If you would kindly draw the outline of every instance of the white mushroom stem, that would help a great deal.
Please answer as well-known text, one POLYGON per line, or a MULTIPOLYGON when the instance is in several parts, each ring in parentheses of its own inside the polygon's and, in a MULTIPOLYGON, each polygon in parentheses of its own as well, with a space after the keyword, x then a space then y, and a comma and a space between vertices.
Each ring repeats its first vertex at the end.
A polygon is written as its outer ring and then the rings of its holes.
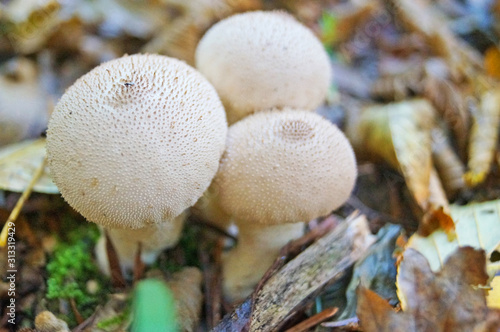
POLYGON ((304 234, 304 222, 276 225, 267 225, 243 224, 239 225, 239 236, 237 246, 228 253, 223 263, 224 293, 230 302, 244 299, 253 292, 255 286, 272 264, 279 254, 282 247, 292 240, 299 238, 304 234))
MULTIPOLYGON (((122 271, 126 275, 130 274, 134 266, 136 254, 140 243, 141 243, 141 258, 142 262, 148 265, 153 263, 163 250, 174 246, 178 243, 186 216, 184 213, 170 221, 166 221, 159 224, 155 224, 137 229, 107 229, 108 235, 112 242, 118 257, 122 271)), ((106 246, 106 238, 102 227, 102 234, 96 246, 96 256, 99 267, 104 274, 110 276, 110 270, 106 246)))
POLYGON ((191 211, 194 215, 199 217, 210 224, 219 228, 223 230, 227 230, 232 223, 232 219, 230 215, 225 212, 221 207, 219 201, 219 197, 220 191, 218 185, 214 182, 212 182, 208 189, 204 193, 203 195, 191 209, 191 211))

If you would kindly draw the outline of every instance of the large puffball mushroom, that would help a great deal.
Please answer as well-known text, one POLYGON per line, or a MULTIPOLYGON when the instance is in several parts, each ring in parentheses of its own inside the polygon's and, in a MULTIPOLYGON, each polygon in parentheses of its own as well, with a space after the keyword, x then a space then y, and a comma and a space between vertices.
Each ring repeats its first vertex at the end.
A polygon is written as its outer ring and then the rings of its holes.
POLYGON ((215 90, 200 73, 179 60, 157 55, 132 55, 113 60, 100 65, 76 81, 65 93, 56 106, 49 123, 47 139, 48 162, 54 181, 65 200, 88 220, 109 228, 125 228, 136 229, 172 221, 186 209, 195 203, 209 185, 217 170, 224 147, 227 128, 224 110, 215 90))
POLYGON ((321 43, 309 29, 294 19, 291 15, 279 11, 269 12, 257 11, 235 15, 221 21, 210 28, 199 43, 195 54, 196 66, 215 87, 226 109, 230 124, 256 111, 277 108, 289 107, 312 110, 321 105, 326 97, 331 79, 331 69, 328 56, 321 43))
POLYGON ((26 138, 31 138, 39 136, 46 129, 48 118, 48 99, 46 93, 39 82, 35 63, 25 58, 19 58, 8 62, 3 66, 0 75, 0 146, 20 141, 26 138))
POLYGON ((277 255, 281 246, 288 241, 301 235, 301 223, 328 214, 347 200, 354 186, 357 174, 355 157, 349 142, 338 128, 320 116, 311 112, 286 109, 281 111, 258 112, 232 125, 229 129, 226 147, 215 182, 220 189, 219 204, 233 218, 240 231, 240 240, 236 248, 231 251, 225 259, 223 273, 225 294, 231 300, 238 300, 247 296, 277 255), (284 225, 289 223, 300 223, 296 226, 284 225), (248 257, 252 257, 252 261, 248 263, 248 257))

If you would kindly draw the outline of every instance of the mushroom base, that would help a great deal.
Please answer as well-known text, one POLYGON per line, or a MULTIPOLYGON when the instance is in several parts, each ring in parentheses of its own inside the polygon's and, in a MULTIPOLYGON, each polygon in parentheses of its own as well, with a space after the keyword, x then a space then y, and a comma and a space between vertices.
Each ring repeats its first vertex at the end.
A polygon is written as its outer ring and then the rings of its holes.
POLYGON ((304 234, 304 222, 279 225, 247 225, 239 227, 239 237, 237 246, 228 253, 223 259, 223 289, 224 295, 229 301, 234 302, 242 300, 252 293, 256 285, 273 263, 279 254, 281 248, 286 245, 289 241, 299 238, 304 234))
MULTIPOLYGON (((178 243, 184 223, 187 214, 183 213, 171 221, 165 221, 160 224, 155 224, 145 227, 137 229, 107 229, 108 234, 113 244, 118 257, 123 274, 126 276, 130 275, 133 269, 136 255, 138 248, 140 242, 142 246, 141 251, 141 260, 147 265, 152 264, 163 250, 174 246, 178 243)), ((99 267, 102 272, 109 276, 110 272, 109 262, 106 249, 106 239, 103 228, 101 228, 101 237, 98 242, 95 249, 96 256, 99 267)))

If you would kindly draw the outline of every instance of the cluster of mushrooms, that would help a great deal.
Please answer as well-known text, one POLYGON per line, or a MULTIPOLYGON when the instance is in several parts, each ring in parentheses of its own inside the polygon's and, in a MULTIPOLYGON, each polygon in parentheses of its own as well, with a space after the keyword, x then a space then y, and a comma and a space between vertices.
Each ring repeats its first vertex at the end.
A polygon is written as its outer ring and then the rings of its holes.
MULTIPOLYGON (((161 251, 177 244, 188 209, 195 204, 196 212, 223 228, 234 222, 239 230, 238 243, 223 259, 224 294, 229 301, 238 301, 247 296, 287 242, 304 234, 304 222, 328 214, 346 201, 352 191, 357 174, 354 154, 348 141, 339 129, 313 111, 324 101, 330 85, 331 73, 328 56, 311 31, 284 12, 250 12, 230 17, 214 25, 201 40, 196 51, 196 70, 181 61, 161 55, 139 54, 120 58, 102 64, 80 78, 65 92, 51 116, 47 137, 48 160, 53 179, 67 202, 87 219, 106 228, 125 272, 131 270, 139 242, 142 249, 142 261, 152 263, 161 251)), ((109 271, 103 235, 97 246, 96 255, 103 271, 109 271)))

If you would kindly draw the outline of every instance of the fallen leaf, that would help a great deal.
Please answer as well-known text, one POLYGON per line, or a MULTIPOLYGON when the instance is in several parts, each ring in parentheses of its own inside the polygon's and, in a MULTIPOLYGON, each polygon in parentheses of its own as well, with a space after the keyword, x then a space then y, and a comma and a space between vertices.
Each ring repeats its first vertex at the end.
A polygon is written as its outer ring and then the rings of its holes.
POLYGON ((426 257, 433 271, 437 271, 441 269, 449 255, 459 247, 466 246, 485 250, 486 254, 490 255, 500 242, 500 200, 481 203, 473 203, 465 206, 451 205, 450 208, 451 215, 455 223, 455 227, 456 237, 450 241, 449 237, 442 229, 438 229, 428 236, 424 237, 418 234, 412 235, 409 239, 407 248, 412 248, 418 251, 426 257))
POLYGON ((467 247, 459 249, 451 255, 445 264, 443 270, 438 273, 433 273, 425 257, 413 249, 407 249, 404 254, 404 258, 399 267, 398 280, 398 289, 404 312, 396 313, 388 303, 376 294, 360 286, 359 295, 358 315, 361 327, 367 332, 375 331, 379 332, 392 331, 430 331, 434 332, 449 331, 496 331, 500 326, 500 318, 499 311, 490 309, 486 306, 485 291, 481 288, 473 286, 484 285, 488 279, 485 269, 485 257, 483 251, 467 247))
POLYGON ((430 193, 429 184, 432 167, 431 152, 431 129, 434 125, 434 110, 428 101, 420 98, 408 101, 381 105, 370 106, 364 109, 358 118, 351 118, 351 122, 346 126, 346 133, 354 147, 358 157, 364 157, 373 161, 382 160, 401 172, 405 179, 407 185, 416 201, 423 210, 427 211, 430 193))
POLYGON ((452 131, 455 140, 458 146, 462 150, 466 148, 467 141, 470 124, 470 118, 464 92, 460 91, 458 87, 447 78, 441 78, 435 75, 427 69, 424 81, 422 83, 422 95, 431 101, 438 113, 452 131))
MULTIPOLYGON (((380 294, 394 305, 398 301, 395 287, 396 273, 395 259, 393 253, 396 247, 396 243, 403 229, 398 225, 387 224, 376 234, 377 240, 368 250, 362 258, 355 264, 352 277, 348 285, 347 290, 341 290, 345 295, 347 302, 343 310, 336 320, 338 321, 350 318, 356 316, 356 308, 358 299, 356 295, 358 286, 363 285, 380 294)), ((331 306, 335 304, 338 299, 334 298, 335 291, 339 286, 334 284, 325 291, 322 297, 322 306, 331 306)))
POLYGON ((490 281, 490 285, 492 289, 488 291, 487 301, 488 307, 493 308, 500 309, 500 276, 495 276, 491 282, 490 281))
POLYGON ((477 51, 455 36, 446 24, 442 24, 444 19, 431 5, 430 1, 426 0, 391 0, 388 5, 395 11, 397 17, 409 30, 417 33, 425 38, 426 42, 436 54, 444 58, 449 68, 452 77, 454 81, 459 82, 465 77, 472 80, 474 76, 481 68, 483 63, 481 55, 477 51))
POLYGON ((453 197, 456 193, 461 191, 466 188, 465 182, 463 177, 465 173, 465 166, 453 149, 448 140, 444 132, 438 126, 431 131, 432 139, 432 159, 444 187, 448 196, 453 197))
POLYGON ((496 46, 492 46, 486 50, 484 57, 484 65, 486 73, 491 76, 495 78, 500 78, 500 51, 498 47, 496 46))
MULTIPOLYGON (((45 139, 31 140, 7 146, 0 149, 0 189, 18 192, 23 192, 31 180, 35 171, 41 163, 45 155, 45 139)), ((53 194, 59 193, 58 189, 53 182, 46 167, 44 172, 34 187, 33 191, 42 193, 53 194)))
POLYGON ((476 186, 484 181, 490 170, 494 157, 495 151, 498 141, 498 133, 500 125, 500 88, 497 87, 482 94, 479 107, 476 114, 473 114, 473 121, 471 131, 471 135, 469 143, 469 150, 468 171, 464 177, 467 184, 472 187, 476 186))

